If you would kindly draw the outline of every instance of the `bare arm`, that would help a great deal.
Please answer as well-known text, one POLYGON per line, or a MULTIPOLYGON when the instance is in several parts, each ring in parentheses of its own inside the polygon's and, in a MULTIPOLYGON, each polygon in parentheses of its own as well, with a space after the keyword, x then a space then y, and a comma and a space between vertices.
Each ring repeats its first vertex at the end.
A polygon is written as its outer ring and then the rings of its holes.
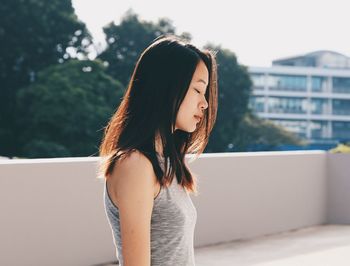
POLYGON ((125 266, 149 266, 151 262, 150 253, 150 235, 151 217, 153 206, 153 202, 156 179, 151 162, 140 152, 136 151, 128 157, 117 163, 110 177, 112 192, 119 210, 120 216, 120 225, 122 245, 122 253, 125 266))

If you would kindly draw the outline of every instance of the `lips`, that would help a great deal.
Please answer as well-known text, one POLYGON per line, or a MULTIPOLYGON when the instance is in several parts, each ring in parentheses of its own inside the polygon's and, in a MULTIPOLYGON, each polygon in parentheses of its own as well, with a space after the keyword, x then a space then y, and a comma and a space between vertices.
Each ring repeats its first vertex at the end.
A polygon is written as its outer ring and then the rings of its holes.
POLYGON ((194 115, 195 118, 199 121, 203 118, 200 116, 194 115))

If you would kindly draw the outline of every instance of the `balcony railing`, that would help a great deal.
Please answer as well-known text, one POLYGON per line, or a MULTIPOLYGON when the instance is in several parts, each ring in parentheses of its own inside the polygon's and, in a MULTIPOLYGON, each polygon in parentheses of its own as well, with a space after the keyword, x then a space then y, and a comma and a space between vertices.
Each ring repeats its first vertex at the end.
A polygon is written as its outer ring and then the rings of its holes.
MULTIPOLYGON (((350 196, 349 189, 350 155, 342 154, 329 154, 323 151, 295 151, 291 152, 224 153, 212 154, 204 154, 196 161, 188 164, 198 178, 199 196, 191 196, 198 213, 195 235, 195 248, 240 239, 248 239, 285 231, 323 224, 350 224, 350 213, 349 208, 350 196)), ((103 209, 103 180, 96 179, 98 157, 79 158, 16 160, 0 160, 0 208, 1 212, 0 235, 0 265, 92 265, 116 259, 110 228, 103 209)))

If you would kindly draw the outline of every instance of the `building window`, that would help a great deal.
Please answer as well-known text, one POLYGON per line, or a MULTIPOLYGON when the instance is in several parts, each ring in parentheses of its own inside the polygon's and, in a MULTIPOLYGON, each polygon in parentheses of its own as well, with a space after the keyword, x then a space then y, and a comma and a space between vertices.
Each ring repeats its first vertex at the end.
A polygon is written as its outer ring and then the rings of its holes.
POLYGON ((314 114, 328 114, 328 100, 326 99, 317 98, 313 98, 312 100, 311 98, 311 104, 310 109, 311 107, 311 113, 314 114))
POLYGON ((327 122, 325 121, 312 121, 310 122, 311 134, 311 138, 316 139, 322 139, 327 138, 327 122))
POLYGON ((350 115, 350 100, 342 100, 334 99, 333 102, 333 114, 336 115, 350 115))
POLYGON ((315 76, 311 78, 311 83, 312 91, 315 92, 325 92, 327 87, 327 79, 328 78, 319 76, 315 76))
POLYGON ((264 88, 265 82, 265 78, 264 74, 261 74, 254 73, 250 74, 250 75, 253 85, 253 89, 258 90, 263 90, 264 88))
POLYGON ((350 122, 346 122, 334 121, 333 120, 332 125, 333 138, 340 139, 344 139, 349 140, 350 138, 350 122))
POLYGON ((249 100, 249 108, 255 112, 264 112, 264 97, 252 96, 249 100))
POLYGON ((271 113, 283 113, 302 114, 306 114, 307 112, 307 101, 305 98, 279 97, 269 97, 268 100, 268 112, 271 113))
POLYGON ((350 93, 350 78, 345 78, 333 77, 333 92, 336 93, 350 93))
POLYGON ((274 90, 293 91, 306 91, 307 86, 306 85, 306 76, 283 75, 277 75, 273 74, 268 76, 268 86, 270 90, 274 90))
POLYGON ((302 120, 288 120, 274 119, 270 121, 272 121, 276 124, 293 133, 302 138, 306 138, 307 136, 307 122, 302 120))

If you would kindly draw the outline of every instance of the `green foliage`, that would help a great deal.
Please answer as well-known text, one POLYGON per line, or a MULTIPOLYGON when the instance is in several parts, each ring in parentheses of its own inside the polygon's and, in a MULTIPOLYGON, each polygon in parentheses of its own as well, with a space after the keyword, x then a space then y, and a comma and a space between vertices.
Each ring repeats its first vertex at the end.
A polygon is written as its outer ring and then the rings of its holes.
POLYGON ((257 117, 253 114, 248 111, 240 123, 237 131, 238 133, 232 144, 235 151, 246 151, 249 146, 254 145, 260 145, 266 148, 264 150, 272 150, 279 145, 283 144, 296 145, 302 146, 307 144, 301 141, 296 135, 280 126, 276 125, 272 122, 268 120, 264 120, 257 117))
POLYGON ((17 141, 20 146, 20 156, 29 157, 89 156, 98 151, 97 143, 101 140, 103 129, 113 112, 115 107, 119 105, 123 92, 121 84, 107 75, 101 62, 72 60, 65 63, 49 67, 43 71, 39 72, 37 81, 30 86, 19 91, 17 95, 18 107, 16 114, 17 127, 22 129, 17 141))
POLYGON ((217 120, 205 152, 224 152, 229 150, 240 151, 246 151, 249 145, 262 145, 271 149, 281 144, 305 145, 297 137, 283 128, 272 123, 259 118, 252 114, 248 107, 249 98, 251 93, 251 89, 252 83, 248 72, 245 66, 239 64, 234 53, 219 46, 209 44, 204 47, 212 50, 217 51, 218 75, 218 111, 217 120))
POLYGON ((238 133, 237 128, 245 113, 247 112, 249 96, 251 88, 251 83, 248 72, 244 66, 238 64, 237 59, 234 53, 226 49, 221 48, 220 46, 208 45, 204 47, 216 51, 217 51, 218 75, 218 111, 216 123, 205 152, 222 152, 226 150, 228 145, 233 142, 238 133))
MULTIPOLYGON (((138 16, 130 10, 123 18, 119 25, 111 23, 104 27, 108 46, 98 57, 97 61, 79 61, 70 59, 75 57, 86 58, 86 48, 91 44, 91 38, 84 24, 77 19, 70 0, 53 0, 49 2, 42 0, 4 0, 0 6, 0 36, 2 43, 0 58, 0 155, 17 156, 33 158, 44 157, 88 156, 96 153, 103 133, 103 129, 120 102, 137 60, 141 53, 154 39, 163 34, 172 33, 191 40, 191 35, 187 33, 177 34, 175 28, 170 20, 163 18, 156 23, 139 20, 138 16)), ((248 109, 248 101, 251 91, 251 82, 246 68, 238 63, 234 52, 209 43, 205 48, 217 51, 219 92, 219 101, 217 121, 205 152, 224 152, 232 144, 237 151, 244 151, 250 144, 260 144, 274 146, 280 144, 298 144, 298 140, 291 134, 269 122, 264 121, 252 115, 248 109)))
POLYGON ((350 142, 346 143, 340 143, 334 148, 329 150, 330 153, 350 153, 350 142))
POLYGON ((13 123, 15 119, 14 114, 16 108, 15 95, 20 88, 26 86, 35 80, 38 71, 50 65, 67 60, 71 56, 76 56, 76 53, 83 55, 87 46, 91 43, 91 38, 84 24, 78 20, 75 14, 70 0, 2 0, 0 7, 0 37, 1 41, 0 62, 0 91, 1 95, 0 100, 0 153, 4 155, 11 156, 17 153, 16 145, 17 139, 16 130, 13 123), (68 53, 69 49, 72 53, 68 53))
MULTIPOLYGON (((143 50, 156 38, 163 34, 171 33, 171 34, 175 33, 175 29, 170 20, 163 18, 156 23, 144 21, 140 21, 137 15, 131 10, 129 10, 122 19, 120 24, 118 25, 111 23, 104 27, 104 31, 106 35, 106 41, 108 45, 107 49, 98 56, 102 61, 108 62, 108 69, 107 67, 108 74, 117 79, 126 87, 129 81, 138 58, 143 50)), ((182 33, 181 36, 187 39, 191 38, 188 33, 182 33)))
POLYGON ((68 157, 72 156, 71 152, 64 146, 55 142, 46 141, 40 140, 35 139, 28 142, 23 148, 22 154, 26 157, 29 158, 45 158, 64 157, 68 157))

